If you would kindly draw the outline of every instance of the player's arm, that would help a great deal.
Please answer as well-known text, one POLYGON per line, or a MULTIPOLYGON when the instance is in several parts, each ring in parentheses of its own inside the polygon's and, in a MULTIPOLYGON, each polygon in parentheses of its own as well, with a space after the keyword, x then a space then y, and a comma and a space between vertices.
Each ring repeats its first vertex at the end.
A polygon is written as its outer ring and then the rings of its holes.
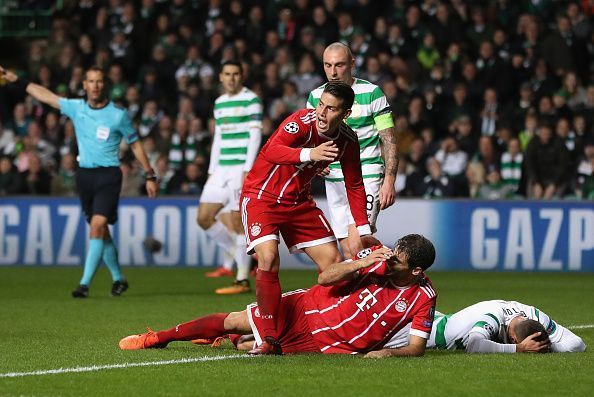
MULTIPOLYGON (((371 229, 367 215, 366 207, 367 205, 365 188, 363 182, 360 161, 360 154, 358 142, 348 141, 345 151, 340 161, 343 172, 348 201, 358 231, 360 236, 371 234, 371 229)), ((351 128, 345 125, 344 128, 351 128)))
POLYGON ((309 135, 309 126, 306 126, 299 122, 299 111, 290 116, 282 122, 277 131, 270 139, 269 149, 262 153, 263 157, 270 162, 277 164, 291 164, 295 165, 311 161, 334 161, 338 154, 338 149, 332 141, 325 142, 314 148, 303 148, 301 147, 309 135))
POLYGON ((145 173, 146 189, 148 196, 152 198, 157 196, 158 188, 158 181, 155 173, 151 166, 140 140, 137 140, 130 144, 130 147, 135 157, 141 164, 145 173))
POLYGON ((0 72, 5 80, 11 83, 22 83, 23 88, 26 92, 37 100, 50 106, 57 109, 60 109, 59 101, 60 97, 51 91, 44 87, 40 85, 23 80, 19 79, 17 75, 14 73, 5 69, 0 65, 0 72))
POLYGON ((257 103, 250 106, 255 112, 251 114, 252 120, 249 124, 249 138, 246 158, 246 162, 244 166, 244 172, 246 173, 250 171, 252 167, 260 148, 262 136, 262 123, 263 113, 262 104, 258 101, 257 103))
POLYGON ((426 349, 427 339, 414 335, 410 335, 409 344, 406 346, 401 347, 392 349, 388 348, 370 352, 363 357, 367 358, 374 358, 397 357, 419 357, 424 355, 426 349))
POLYGON ((545 327, 551 343, 551 351, 556 352, 582 352, 586 350, 586 345, 581 338, 568 329, 560 325, 551 318, 545 313, 536 309, 534 310, 538 313, 537 317, 538 321, 545 327))
MULTIPOLYGON (((396 197, 396 191, 395 186, 399 161, 398 149, 396 132, 392 121, 391 126, 379 130, 379 134, 381 139, 382 153, 385 165, 385 177, 379 193, 380 205, 380 209, 383 210, 394 204, 396 197)), ((392 116, 391 111, 376 117, 376 124, 383 125, 388 125, 391 123, 387 120, 392 120, 392 116)))
POLYGON ((393 254, 391 250, 385 247, 381 247, 371 252, 370 254, 363 258, 355 260, 349 260, 332 264, 318 275, 318 284, 325 286, 334 285, 346 281, 354 280, 358 275, 360 269, 366 268, 376 263, 384 261, 392 256, 393 254))

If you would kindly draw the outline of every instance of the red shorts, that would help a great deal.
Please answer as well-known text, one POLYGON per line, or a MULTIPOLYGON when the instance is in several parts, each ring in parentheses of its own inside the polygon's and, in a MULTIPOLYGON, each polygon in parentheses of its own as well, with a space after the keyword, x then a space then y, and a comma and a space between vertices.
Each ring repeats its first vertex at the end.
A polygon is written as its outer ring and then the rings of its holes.
MULTIPOLYGON (((302 289, 284 293, 282 296, 278 314, 277 329, 280 330, 279 339, 282 349, 284 353, 290 353, 321 352, 319 348, 312 336, 304 313, 303 300, 304 295, 307 291, 302 289)), ((262 340, 259 330, 263 328, 258 307, 256 303, 251 303, 247 308, 248 317, 257 345, 261 344, 262 340)))
POLYGON ((242 196, 240 204, 242 217, 247 243, 247 254, 253 254, 255 245, 271 240, 279 240, 279 231, 291 253, 301 252, 303 248, 312 247, 336 240, 329 223, 322 212, 312 200, 292 205, 279 204, 242 196))

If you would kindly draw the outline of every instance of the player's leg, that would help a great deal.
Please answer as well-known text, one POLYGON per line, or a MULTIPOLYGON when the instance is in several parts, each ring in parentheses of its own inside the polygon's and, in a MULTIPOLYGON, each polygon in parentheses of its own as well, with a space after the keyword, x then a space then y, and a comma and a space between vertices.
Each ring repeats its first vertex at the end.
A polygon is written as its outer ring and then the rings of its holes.
POLYGON ((218 294, 227 295, 243 293, 246 293, 251 291, 249 280, 249 275, 251 264, 251 256, 247 255, 245 251, 246 243, 245 233, 244 233, 240 211, 231 211, 230 219, 231 219, 233 230, 236 235, 236 246, 234 259, 237 264, 237 271, 235 280, 231 286, 220 288, 215 291, 218 294))
MULTIPOLYGON (((219 219, 225 226, 229 231, 233 231, 233 220, 231 211, 227 205, 219 212, 218 217, 219 219)), ((223 251, 223 261, 222 266, 229 274, 233 272, 234 265, 235 261, 235 252, 232 250, 228 251, 223 251)), ((235 233, 231 233, 232 237, 235 237, 235 233)), ((245 248, 245 246, 242 246, 242 252, 245 248)))
POLYGON ((325 182, 327 202, 328 206, 330 224, 340 245, 345 257, 349 258, 352 257, 348 230, 349 220, 348 216, 350 214, 348 201, 344 182, 340 181, 330 181, 326 180, 325 182))
POLYGON ((117 249, 110 234, 108 226, 105 226, 104 241, 103 261, 111 274, 113 283, 111 293, 112 296, 119 296, 129 288, 128 282, 121 272, 121 268, 119 263, 117 249))
POLYGON ((263 338, 270 337, 276 339, 278 335, 276 324, 281 297, 281 287, 278 274, 280 267, 280 259, 278 247, 278 240, 268 240, 255 246, 255 251, 258 257, 258 269, 256 277, 256 298, 262 320, 262 334, 263 338))
POLYGON ((107 227, 107 218, 102 215, 93 215, 90 222, 90 235, 89 246, 85 261, 83 275, 79 282, 79 286, 76 290, 72 292, 73 297, 82 298, 88 296, 88 289, 100 263, 103 257, 104 245, 104 234, 107 227))
MULTIPOLYGON (((230 231, 217 216, 224 206, 221 202, 207 202, 201 201, 198 208, 197 221, 198 225, 205 231, 206 235, 220 247, 223 251, 233 255, 235 247, 235 239, 230 231)), ((213 277, 230 276, 234 273, 229 269, 220 268, 211 274, 207 274, 207 277, 213 277)))
POLYGON ((304 252, 316 263, 320 272, 325 270, 326 268, 335 263, 341 262, 343 259, 342 255, 338 249, 338 247, 335 241, 332 241, 319 245, 303 248, 304 252))
POLYGON ((188 341, 196 339, 212 339, 226 335, 230 333, 239 334, 247 334, 252 332, 246 311, 238 312, 213 314, 201 317, 194 320, 179 324, 169 329, 155 332, 151 330, 147 333, 129 336, 122 339, 119 343, 120 348, 124 350, 133 350, 149 348, 162 348, 172 341, 188 341))
MULTIPOLYGON (((366 208, 367 216, 372 232, 376 232, 376 223, 380 208, 380 203, 379 194, 383 180, 382 178, 368 178, 363 180, 366 193, 366 208)), ((346 258, 351 258, 365 247, 363 245, 359 234, 357 230, 355 222, 349 207, 347 216, 348 218, 348 237, 347 239, 350 250, 350 256, 345 255, 346 258)))

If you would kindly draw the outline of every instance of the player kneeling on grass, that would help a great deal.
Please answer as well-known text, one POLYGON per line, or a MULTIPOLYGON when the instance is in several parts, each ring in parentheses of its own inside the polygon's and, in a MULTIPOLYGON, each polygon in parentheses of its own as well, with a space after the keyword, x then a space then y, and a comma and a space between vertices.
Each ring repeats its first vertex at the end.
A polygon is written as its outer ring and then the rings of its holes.
MULTIPOLYGON (((351 354, 368 352, 382 346, 409 323, 410 342, 404 347, 392 350, 395 356, 420 356, 424 354, 427 339, 430 334, 436 300, 436 294, 424 271, 434 263, 435 251, 433 244, 423 236, 412 234, 403 237, 397 243, 393 251, 385 247, 377 246, 363 250, 352 260, 332 264, 319 274, 318 284, 307 290, 296 290, 283 294, 279 314, 280 346, 285 353, 314 352, 351 354)), ((167 330, 128 336, 119 341, 120 349, 129 350, 165 347, 169 342, 202 339, 212 340, 231 334, 253 334, 258 345, 262 343, 261 331, 262 323, 259 309, 256 304, 249 304, 246 310, 239 312, 214 314, 181 324, 167 330)), ((240 336, 231 339, 236 343, 240 336)))
MULTIPOLYGON (((558 324, 546 314, 535 307, 523 304, 515 301, 492 300, 480 302, 449 315, 436 312, 431 334, 427 344, 427 348, 456 350, 464 350, 469 353, 564 352, 585 352, 586 346, 582 339, 566 328, 558 324)), ((407 326, 400 331, 385 345, 385 349, 372 353, 378 357, 391 356, 391 348, 400 348, 408 343, 407 326)))

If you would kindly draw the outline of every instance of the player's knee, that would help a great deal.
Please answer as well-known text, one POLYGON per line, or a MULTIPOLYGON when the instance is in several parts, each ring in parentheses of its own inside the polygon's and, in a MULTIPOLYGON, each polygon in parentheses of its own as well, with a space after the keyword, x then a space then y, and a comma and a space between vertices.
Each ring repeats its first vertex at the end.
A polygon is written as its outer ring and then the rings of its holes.
POLYGON ((224 323, 224 327, 226 331, 230 331, 238 333, 243 333, 251 330, 248 319, 246 311, 240 312, 232 312, 225 318, 224 323))
POLYGON ((279 266, 279 258, 277 253, 268 251, 263 252, 258 252, 258 268, 267 271, 271 271, 278 270, 279 266))
POLYGON ((214 217, 207 213, 200 213, 200 211, 197 217, 197 222, 200 227, 205 230, 210 228, 215 222, 215 218, 214 217))

